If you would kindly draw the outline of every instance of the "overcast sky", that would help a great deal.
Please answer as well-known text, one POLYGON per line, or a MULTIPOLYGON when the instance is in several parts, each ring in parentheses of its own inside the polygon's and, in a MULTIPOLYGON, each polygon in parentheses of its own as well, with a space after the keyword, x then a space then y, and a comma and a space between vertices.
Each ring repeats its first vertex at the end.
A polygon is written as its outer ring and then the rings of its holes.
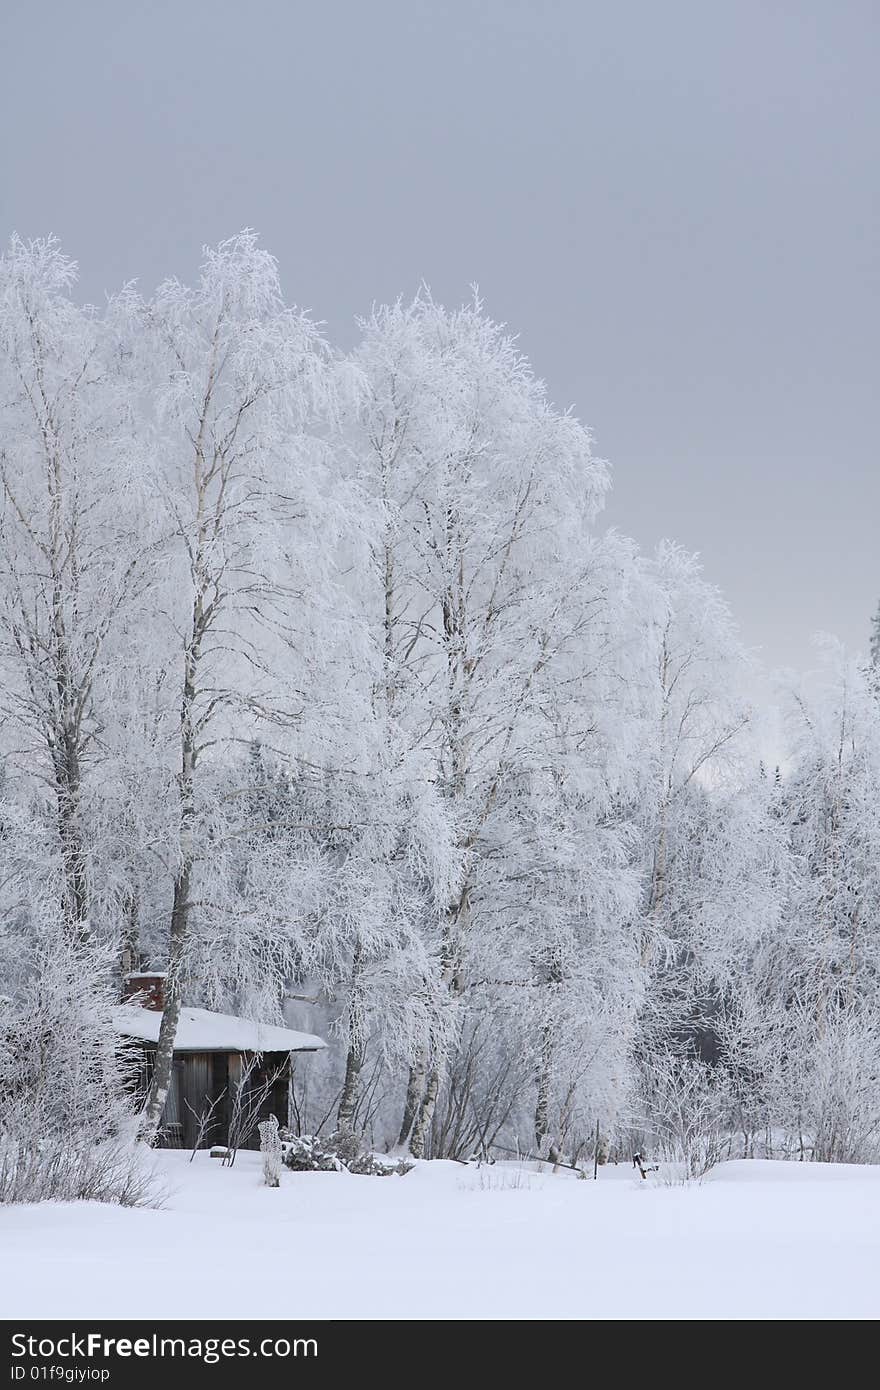
POLYGON ((54 231, 81 264, 83 292, 94 301, 132 276, 148 288, 168 273, 192 276, 201 245, 252 225, 280 259, 287 294, 324 320, 337 343, 353 341, 352 319, 376 300, 412 293, 423 279, 444 302, 460 301, 477 281, 490 312, 514 328, 556 401, 589 423, 616 479, 607 519, 649 546, 666 534, 697 550, 735 608, 745 639, 771 664, 809 665, 811 632, 825 628, 860 646, 880 591, 878 416, 880 309, 880 6, 873 0, 380 0, 154 0, 140 6, 120 0, 4 0, 2 19, 0 229, 32 237, 54 231))

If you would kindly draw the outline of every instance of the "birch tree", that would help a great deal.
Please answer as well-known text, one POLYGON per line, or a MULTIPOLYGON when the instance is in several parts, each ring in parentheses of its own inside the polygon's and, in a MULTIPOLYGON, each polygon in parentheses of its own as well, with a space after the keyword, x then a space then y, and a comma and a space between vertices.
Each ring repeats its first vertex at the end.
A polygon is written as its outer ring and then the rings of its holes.
POLYGON ((0 599, 3 609, 0 655, 3 664, 9 762, 28 780, 36 775, 48 791, 59 859, 61 910, 72 939, 86 942, 92 934, 93 874, 96 832, 103 810, 95 791, 95 770, 108 757, 104 734, 111 715, 113 685, 121 679, 120 632, 140 587, 144 545, 136 530, 138 448, 131 413, 103 324, 93 312, 78 307, 70 297, 77 269, 52 239, 26 243, 15 237, 0 265, 0 599))
MULTIPOLYGON (((561 560, 575 553, 606 489, 606 474, 591 458, 588 433, 571 417, 556 413, 509 336, 484 315, 479 302, 448 313, 423 294, 412 304, 378 310, 364 327, 364 343, 355 360, 366 378, 367 401, 358 456, 365 476, 385 509, 386 528, 381 551, 381 603, 377 605, 391 706, 405 711, 403 739, 443 798, 452 827, 455 877, 435 903, 440 988, 452 1010, 465 985, 482 846, 513 769, 529 755, 528 729, 536 679, 572 637, 566 613, 579 571, 561 560)), ((415 1154, 423 1151, 442 1076, 443 1054, 431 1037, 411 1069, 401 1133, 415 1154)))
POLYGON ((275 262, 246 232, 208 251, 195 289, 167 280, 149 302, 129 296, 129 320, 146 345, 146 387, 157 404, 152 433, 158 464, 155 486, 167 533, 165 585, 159 608, 168 647, 169 688, 176 691, 168 728, 176 750, 177 832, 172 868, 167 996, 147 1110, 148 1126, 157 1127, 167 1094, 198 869, 209 842, 205 806, 206 769, 224 743, 247 736, 260 724, 283 728, 302 712, 303 691, 295 661, 298 589, 312 564, 312 584, 326 567, 320 535, 328 520, 318 473, 324 457, 314 429, 330 401, 327 352, 307 316, 284 305, 275 262))
MULTIPOLYGON (((655 609, 646 615, 645 630, 650 656, 649 679, 645 689, 647 722, 645 755, 650 766, 650 790, 645 802, 646 861, 641 960, 643 968, 650 969, 674 938, 676 920, 686 920, 686 914, 676 910, 675 853, 686 855, 691 842, 686 827, 694 797, 699 798, 706 786, 723 784, 724 777, 735 769, 742 756, 751 712, 743 690, 748 664, 729 611, 720 594, 702 578, 697 561, 672 544, 663 543, 647 571, 656 588, 655 609)), ((680 884, 687 884, 686 865, 681 863, 680 884)))

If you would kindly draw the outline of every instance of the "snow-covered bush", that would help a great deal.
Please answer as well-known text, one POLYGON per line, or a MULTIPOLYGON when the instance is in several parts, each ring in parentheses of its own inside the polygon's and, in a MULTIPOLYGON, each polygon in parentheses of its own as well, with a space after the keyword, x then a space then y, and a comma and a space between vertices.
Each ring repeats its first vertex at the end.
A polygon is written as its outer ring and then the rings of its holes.
POLYGON ((822 1162, 875 1163, 880 1161, 880 1019, 873 1004, 852 1004, 818 1011, 816 1002, 795 1001, 782 1016, 784 1027, 777 1024, 776 1035, 781 1054, 773 1079, 772 1114, 792 1139, 791 1148, 800 1157, 822 1162))
POLYGON ((131 1087, 134 1061, 121 1046, 108 1011, 114 999, 108 985, 107 961, 93 948, 64 936, 55 922, 44 923, 31 977, 18 1000, 7 1004, 0 1019, 0 1202, 31 1202, 45 1200, 95 1200, 132 1205, 148 1203, 153 1195, 152 1179, 137 1145, 138 1115, 131 1087))
POLYGON ((808 1124, 813 1136, 813 1160, 824 1162, 875 1163, 880 1162, 880 1018, 874 1006, 842 1010, 818 1040, 813 1051, 810 1082, 807 1092, 808 1124))
POLYGON ((352 1174, 369 1176, 404 1175, 415 1165, 404 1160, 394 1160, 362 1150, 358 1138, 347 1131, 339 1131, 325 1138, 317 1136, 294 1136, 282 1130, 283 1161, 292 1171, 347 1171, 352 1174))
POLYGON ((294 1171, 342 1171, 345 1166, 329 1140, 309 1135, 293 1136, 283 1141, 283 1159, 285 1166, 294 1171))
POLYGON ((729 1132, 723 1071, 691 1057, 677 1055, 669 1049, 650 1057, 638 1099, 634 1126, 641 1137, 635 1147, 662 1161, 661 1178, 673 1182, 698 1181, 729 1153, 729 1132))

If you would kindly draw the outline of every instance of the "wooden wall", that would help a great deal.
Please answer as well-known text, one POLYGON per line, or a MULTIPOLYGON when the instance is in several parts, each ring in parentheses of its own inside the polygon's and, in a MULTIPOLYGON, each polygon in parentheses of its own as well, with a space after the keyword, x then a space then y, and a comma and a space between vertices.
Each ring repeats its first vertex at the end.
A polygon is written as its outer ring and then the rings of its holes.
MULTIPOLYGON (((248 1057, 239 1053, 178 1053, 174 1059, 171 1090, 164 1114, 159 1143, 161 1147, 190 1148, 196 1143, 200 1117, 219 1096, 211 1121, 202 1138, 202 1147, 227 1143, 234 1094, 241 1081, 248 1057)), ((265 1075, 280 1073, 259 1113, 260 1120, 275 1114, 280 1126, 288 1123, 289 1053, 268 1053, 261 1058, 251 1078, 251 1088, 257 1087, 265 1075)), ((141 1084, 145 1096, 148 1089, 155 1049, 153 1044, 145 1044, 141 1084)), ((259 1137, 256 1131, 246 1143, 249 1148, 259 1148, 259 1137)))

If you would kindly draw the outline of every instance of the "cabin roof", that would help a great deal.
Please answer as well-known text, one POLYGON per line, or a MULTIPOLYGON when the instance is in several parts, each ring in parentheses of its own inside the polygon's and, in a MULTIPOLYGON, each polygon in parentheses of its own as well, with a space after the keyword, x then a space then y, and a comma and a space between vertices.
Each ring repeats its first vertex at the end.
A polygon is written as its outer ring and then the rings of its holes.
MULTIPOLYGON (((174 1047, 175 1053, 198 1052, 272 1052, 315 1051, 325 1048, 326 1044, 320 1037, 278 1026, 255 1023, 239 1017, 185 1006, 181 1011, 174 1047)), ((157 1044, 162 1012, 125 1003, 112 1009, 114 1027, 120 1035, 157 1044)))

